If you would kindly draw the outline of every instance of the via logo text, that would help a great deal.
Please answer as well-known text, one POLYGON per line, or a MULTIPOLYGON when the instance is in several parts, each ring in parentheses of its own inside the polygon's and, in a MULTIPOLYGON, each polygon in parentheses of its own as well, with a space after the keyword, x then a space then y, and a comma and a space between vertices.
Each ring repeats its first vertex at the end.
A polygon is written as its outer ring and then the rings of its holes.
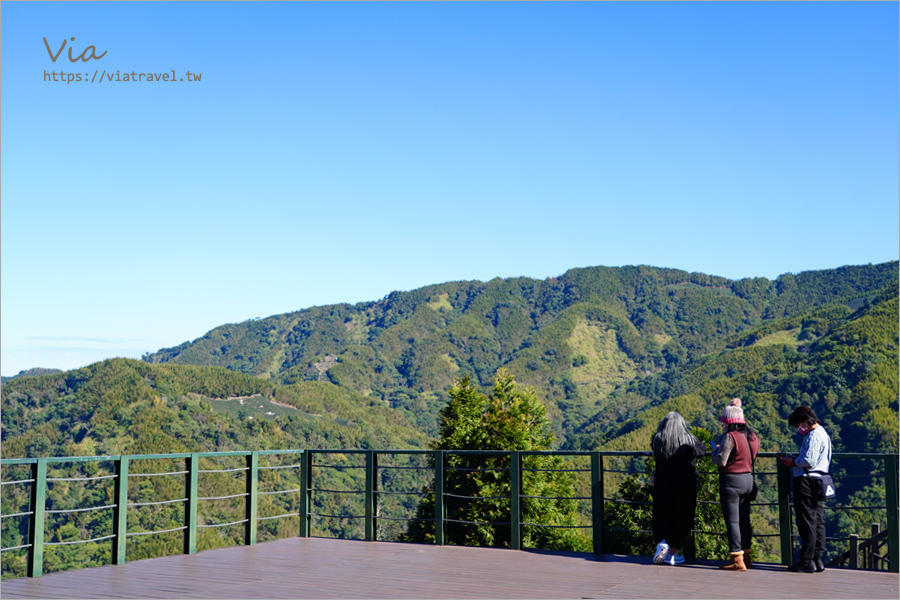
MULTIPOLYGON (((71 62, 76 62, 80 59, 82 62, 86 62, 92 59, 99 60, 107 54, 105 50, 100 56, 96 55, 96 47, 92 45, 88 45, 80 55, 73 57, 72 49, 71 45, 68 50, 68 57, 71 62)), ((43 38, 44 43, 51 60, 55 63, 57 59, 66 47, 67 41, 64 39, 61 45, 55 55, 53 53, 46 38, 43 38)), ((69 41, 74 41, 76 37, 71 37, 69 41)))

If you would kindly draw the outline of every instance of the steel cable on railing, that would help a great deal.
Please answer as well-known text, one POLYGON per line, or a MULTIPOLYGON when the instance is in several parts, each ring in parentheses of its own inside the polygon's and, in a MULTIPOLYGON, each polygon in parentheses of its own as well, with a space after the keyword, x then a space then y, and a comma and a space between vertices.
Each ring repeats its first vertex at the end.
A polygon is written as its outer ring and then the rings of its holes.
POLYGON ((414 495, 423 496, 432 495, 434 492, 420 492, 390 491, 374 490, 373 492, 374 494, 397 495, 414 495))
POLYGON ((348 469, 363 469, 366 467, 363 465, 336 465, 314 464, 310 466, 313 468, 327 468, 348 469))
POLYGON ((262 517, 257 517, 257 521, 261 521, 281 518, 290 517, 299 517, 299 513, 294 512, 292 513, 286 513, 281 515, 262 517))
POLYGON ((20 480, 4 482, 0 482, 0 486, 5 485, 17 484, 22 483, 32 483, 36 480, 32 479, 23 479, 25 480, 20 480))
POLYGON ((536 472, 590 472, 590 469, 540 469, 526 468, 522 468, 521 471, 536 472))
POLYGON ((542 496, 520 495, 519 498, 524 499, 536 499, 559 500, 591 500, 593 497, 562 497, 556 496, 550 497, 542 496))
POLYGON ((92 481, 110 479, 116 478, 119 476, 114 474, 113 475, 99 476, 95 477, 77 478, 45 478, 48 483, 52 482, 75 481, 92 481))
POLYGON ((345 519, 358 519, 365 518, 365 515, 332 515, 320 513, 307 513, 311 516, 314 516, 330 518, 345 519))
POLYGON ((127 532, 125 536, 138 536, 155 534, 166 533, 177 531, 182 531, 187 529, 187 525, 175 528, 170 529, 144 532, 127 532))
POLYGON ((91 539, 87 540, 78 540, 62 542, 44 542, 44 546, 49 546, 68 545, 85 543, 102 541, 116 537, 115 534, 105 536, 91 539))
POLYGON ((603 469, 603 473, 613 473, 636 474, 650 474, 650 472, 648 471, 621 470, 603 469))
POLYGON ((651 505, 653 501, 634 501, 618 499, 608 498, 603 498, 604 501, 609 502, 622 504, 641 505, 651 505))
POLYGON ((296 489, 286 490, 282 490, 263 492, 258 492, 257 495, 275 495, 288 493, 292 493, 301 492, 303 488, 298 488, 296 489))
POLYGON ((458 495, 447 493, 443 493, 443 497, 449 497, 465 499, 472 499, 477 500, 486 499, 509 499, 509 495, 483 497, 458 495))
POLYGON ((399 466, 379 466, 378 469, 381 470, 433 470, 435 467, 427 466, 413 466, 409 467, 399 466))
POLYGON ((70 513, 85 512, 104 509, 113 508, 118 505, 112 504, 114 505, 109 505, 79 509, 69 509, 47 510, 43 511, 47 514, 61 514, 70 513))
POLYGON ((450 519, 444 519, 445 522, 460 523, 466 524, 483 525, 500 526, 507 525, 511 525, 511 522, 479 522, 469 521, 450 519))
POLYGON ((243 493, 223 496, 213 497, 198 497, 197 500, 217 500, 235 498, 248 496, 249 495, 248 491, 243 493))
POLYGON ((316 488, 310 488, 309 491, 311 492, 316 491, 318 492, 333 493, 362 494, 365 493, 365 490, 335 490, 316 488))
POLYGON ((292 465, 276 466, 259 466, 257 470, 272 470, 281 469, 298 468, 303 465, 297 464, 292 465))
POLYGON ((249 519, 244 519, 237 521, 228 523, 216 524, 204 524, 202 525, 198 524, 196 528, 215 528, 229 526, 238 524, 247 523, 249 519))
POLYGON ((472 471, 487 472, 503 472, 510 471, 510 468, 473 468, 451 467, 444 467, 444 471, 464 471, 468 472, 472 471))
POLYGON ((128 503, 127 506, 132 507, 146 506, 155 505, 169 504, 174 503, 185 502, 189 500, 189 498, 182 498, 178 499, 159 501, 152 502, 134 503, 128 503))
POLYGON ((586 525, 578 526, 574 525, 570 526, 560 525, 552 525, 529 523, 523 522, 519 525, 525 526, 529 526, 547 528, 570 529, 592 529, 594 525, 586 525))
POLYGON ((380 520, 405 521, 428 521, 433 522, 436 520, 433 518, 405 518, 395 517, 379 516, 375 518, 380 520))
POLYGON ((35 513, 32 511, 27 511, 29 512, 24 512, 11 514, 7 515, 0 515, 0 519, 7 518, 16 517, 21 516, 32 515, 35 513))
POLYGON ((6 548, 0 548, 0 552, 19 549, 32 547, 32 544, 25 544, 23 545, 6 548))

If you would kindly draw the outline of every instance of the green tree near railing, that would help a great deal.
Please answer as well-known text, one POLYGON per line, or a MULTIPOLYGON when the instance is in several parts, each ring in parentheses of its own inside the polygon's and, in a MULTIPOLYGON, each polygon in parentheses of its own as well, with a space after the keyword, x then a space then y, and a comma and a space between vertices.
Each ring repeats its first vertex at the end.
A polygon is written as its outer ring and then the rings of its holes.
MULTIPOLYGON (((533 451, 549 450, 555 441, 545 407, 539 402, 533 389, 518 385, 507 370, 499 369, 489 396, 479 392, 469 376, 456 381, 450 391, 451 400, 441 413, 440 438, 433 446, 436 450, 533 451)), ((447 522, 444 542, 449 544, 506 547, 510 546, 512 525, 510 505, 510 460, 508 455, 447 452, 444 468, 444 500, 447 522)), ((521 505, 522 543, 524 547, 590 551, 590 540, 574 528, 579 526, 573 476, 564 469, 563 458, 556 456, 523 456, 521 505)), ((415 542, 433 542, 435 535, 435 502, 433 496, 426 496, 418 506, 415 521, 411 522, 404 539, 415 542)))

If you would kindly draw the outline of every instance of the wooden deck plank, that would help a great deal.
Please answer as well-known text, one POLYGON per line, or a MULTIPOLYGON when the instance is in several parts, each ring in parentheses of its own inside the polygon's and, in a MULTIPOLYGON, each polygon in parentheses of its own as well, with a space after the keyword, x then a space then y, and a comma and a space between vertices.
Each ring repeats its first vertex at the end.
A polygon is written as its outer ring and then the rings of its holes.
POLYGON ((648 557, 604 556, 581 554, 338 540, 322 538, 293 538, 258 544, 131 562, 124 565, 97 567, 4 581, 0 586, 0 598, 298 598, 459 598, 829 598, 896 599, 900 593, 900 575, 830 568, 823 574, 794 574, 777 565, 759 565, 744 574, 721 571, 712 564, 694 564, 675 567, 652 565, 648 557))

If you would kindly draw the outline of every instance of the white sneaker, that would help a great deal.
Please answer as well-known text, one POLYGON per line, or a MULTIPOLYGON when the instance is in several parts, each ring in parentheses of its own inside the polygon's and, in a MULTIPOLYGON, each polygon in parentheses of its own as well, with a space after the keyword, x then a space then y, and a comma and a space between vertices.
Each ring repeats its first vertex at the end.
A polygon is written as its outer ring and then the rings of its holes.
POLYGON ((654 564, 663 564, 668 553, 669 547, 663 539, 657 546, 654 553, 653 560, 654 564))
POLYGON ((664 564, 675 565, 684 563, 685 561, 684 557, 676 553, 667 552, 663 560, 664 564))

